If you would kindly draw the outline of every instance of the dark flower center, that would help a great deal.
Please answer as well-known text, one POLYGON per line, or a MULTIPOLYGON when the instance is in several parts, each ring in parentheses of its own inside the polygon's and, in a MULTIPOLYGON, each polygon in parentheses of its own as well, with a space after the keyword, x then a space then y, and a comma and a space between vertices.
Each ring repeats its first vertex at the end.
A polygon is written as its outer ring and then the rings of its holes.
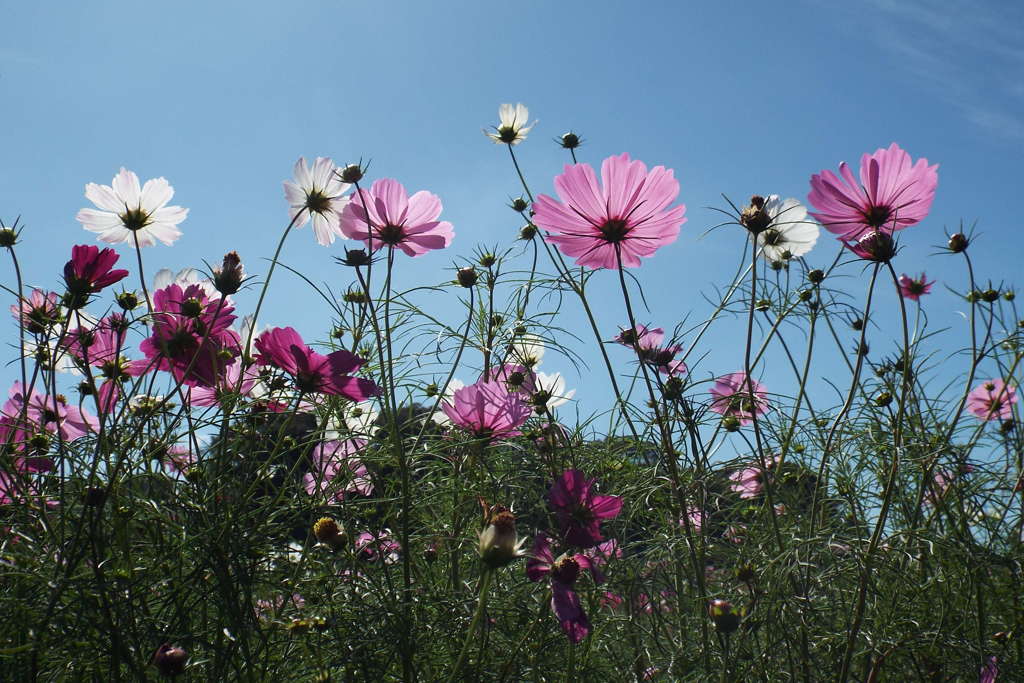
POLYGON ((299 371, 295 377, 295 383, 297 388, 303 392, 317 392, 321 389, 323 382, 322 378, 320 374, 307 371, 299 371))
POLYGON ((404 230, 403 226, 389 224, 382 226, 378 232, 378 237, 384 244, 394 245, 398 244, 404 236, 404 230))
POLYGON ((876 228, 882 227, 889 219, 891 215, 891 211, 889 207, 885 206, 872 206, 864 213, 865 222, 870 226, 876 228))
POLYGON ((532 399, 533 403, 537 406, 545 406, 551 398, 551 392, 544 390, 539 390, 533 395, 532 399))
POLYGON ((521 372, 516 371, 509 374, 507 380, 507 384, 512 387, 519 387, 523 384, 525 380, 525 375, 521 372))
POLYGON ((751 400, 749 396, 745 396, 738 394, 734 394, 729 400, 729 411, 732 412, 753 413, 754 409, 754 401, 751 400))
POLYGON ((553 564, 551 572, 552 578, 561 583, 570 585, 574 583, 578 577, 580 572, 580 564, 572 557, 562 557, 553 564))
POLYGON ((911 280, 909 283, 907 288, 910 293, 917 295, 924 294, 925 292, 925 284, 923 281, 911 280))
POLYGON ((134 231, 140 230, 150 223, 149 215, 140 208, 126 210, 120 217, 125 228, 134 231))
POLYGON ((783 235, 777 230, 773 229, 769 229, 763 232, 763 240, 766 245, 775 246, 783 242, 784 242, 783 235))
POLYGON ((323 213, 327 211, 330 207, 330 199, 320 190, 315 189, 307 194, 306 201, 306 207, 310 212, 323 213))
POLYGON ((626 220, 620 219, 610 219, 598 228, 603 238, 610 243, 615 243, 623 241, 629 233, 630 228, 626 220))
POLYGON ((500 140, 505 143, 510 143, 516 140, 518 133, 512 126, 502 126, 498 128, 497 133, 500 140))

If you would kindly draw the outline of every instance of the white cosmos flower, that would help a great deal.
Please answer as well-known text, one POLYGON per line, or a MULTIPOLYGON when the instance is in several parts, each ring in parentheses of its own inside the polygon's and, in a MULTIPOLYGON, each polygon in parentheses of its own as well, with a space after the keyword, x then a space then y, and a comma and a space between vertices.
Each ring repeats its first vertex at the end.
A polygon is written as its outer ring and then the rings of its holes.
POLYGON ((529 334, 517 337, 511 344, 509 350, 509 354, 506 362, 511 363, 520 364, 534 370, 540 366, 545 352, 545 348, 543 340, 539 336, 529 334))
POLYGON ((537 371, 534 384, 536 389, 534 395, 535 401, 538 392, 545 392, 547 401, 543 404, 549 409, 556 408, 567 403, 575 395, 575 389, 569 390, 566 389, 566 383, 563 376, 557 372, 549 374, 537 371))
POLYGON ((86 230, 98 233, 98 239, 108 243, 124 243, 133 244, 136 237, 140 246, 154 246, 157 240, 167 245, 173 244, 182 234, 176 226, 187 217, 188 209, 177 206, 166 206, 175 192, 166 179, 161 177, 148 180, 141 188, 137 174, 122 167, 109 186, 92 183, 86 184, 85 195, 99 210, 88 208, 81 209, 76 217, 86 230))
POLYGON ((284 181, 284 190, 289 206, 289 217, 295 221, 295 228, 301 228, 312 218, 314 235, 318 243, 324 246, 332 244, 338 236, 342 236, 340 225, 340 214, 351 198, 342 195, 350 188, 350 184, 341 181, 339 170, 330 158, 316 157, 311 169, 303 156, 297 160, 293 170, 294 181, 284 181), (301 217, 295 218, 301 213, 301 217))
POLYGON ((757 243, 766 259, 770 261, 784 261, 806 255, 815 245, 820 233, 819 224, 807 218, 808 209, 797 200, 792 198, 781 200, 778 195, 770 195, 765 204, 765 209, 772 222, 756 236, 757 243))
POLYGON ((536 121, 528 125, 528 108, 521 103, 515 105, 509 104, 501 104, 499 110, 499 125, 494 128, 494 132, 484 131, 496 144, 506 144, 515 145, 524 140, 536 121))
POLYGON ((371 436, 374 432, 373 426, 379 414, 375 407, 373 400, 345 406, 344 414, 340 419, 334 416, 329 419, 325 429, 324 440, 328 441, 344 439, 351 435, 366 437, 371 436), (347 434, 342 433, 342 425, 347 430, 347 434))

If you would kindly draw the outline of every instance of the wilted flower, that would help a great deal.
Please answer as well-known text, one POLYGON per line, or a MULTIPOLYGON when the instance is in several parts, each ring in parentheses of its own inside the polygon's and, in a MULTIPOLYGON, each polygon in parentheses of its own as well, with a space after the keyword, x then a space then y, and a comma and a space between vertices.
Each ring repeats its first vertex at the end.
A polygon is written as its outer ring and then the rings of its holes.
POLYGON ((304 157, 299 157, 293 169, 294 181, 283 181, 285 195, 289 205, 289 216, 295 223, 295 227, 301 228, 312 219, 314 236, 319 244, 325 246, 332 244, 338 236, 342 235, 339 224, 340 216, 350 198, 343 195, 351 186, 341 180, 337 168, 330 158, 317 157, 310 169, 304 157))
POLYGON ((824 227, 844 240, 858 240, 865 234, 875 231, 891 233, 917 223, 926 217, 930 209, 937 185, 937 165, 929 166, 927 160, 923 158, 912 164, 909 154, 893 142, 888 149, 878 149, 873 155, 864 154, 861 159, 859 184, 844 161, 839 168, 841 180, 833 172, 826 170, 812 176, 809 203, 817 210, 811 213, 824 227))
POLYGON ((905 298, 918 302, 921 296, 930 293, 934 281, 927 282, 925 273, 921 273, 920 277, 915 279, 903 274, 898 279, 900 294, 905 298))
POLYGON ((515 524, 515 518, 511 511, 501 505, 489 506, 482 498, 480 502, 483 509, 484 523, 484 528, 479 535, 479 553, 482 560, 487 566, 493 569, 499 568, 507 565, 525 554, 521 549, 526 539, 518 537, 515 524))
POLYGON ((336 520, 330 517, 322 517, 315 522, 313 526, 313 533, 318 542, 337 550, 345 544, 346 540, 345 533, 336 520))
POLYGON ((565 255, 576 258, 577 265, 595 268, 618 268, 620 260, 623 267, 636 267, 640 265, 640 257, 649 257, 660 247, 675 241, 681 225, 685 222, 685 204, 668 209, 679 193, 679 184, 671 170, 658 166, 649 171, 643 162, 631 160, 628 154, 606 158, 602 165, 602 182, 600 186, 591 165, 586 164, 566 165, 563 173, 555 178, 555 187, 561 202, 541 194, 535 204, 534 222, 546 231, 545 240, 555 244, 565 255))
POLYGON ((766 414, 768 407, 766 398, 767 393, 763 385, 747 376, 745 372, 739 371, 717 378, 710 391, 712 398, 711 409, 723 415, 737 418, 742 426, 751 423, 754 415, 766 414))
POLYGON ((484 131, 496 144, 503 144, 515 145, 524 140, 531 129, 536 122, 528 124, 529 115, 528 108, 524 105, 519 103, 514 106, 510 104, 501 104, 499 110, 499 125, 494 128, 494 132, 484 131))
POLYGON ((188 659, 188 655, 184 648, 166 643, 159 647, 153 657, 152 663, 159 671, 163 676, 172 677, 179 675, 184 672, 185 666, 188 659))
POLYGON ((363 241, 371 251, 385 246, 398 248, 410 256, 419 256, 431 250, 446 248, 455 235, 451 223, 437 220, 442 210, 441 200, 435 195, 426 191, 418 191, 410 197, 401 183, 393 179, 380 179, 375 181, 369 190, 359 190, 341 214, 341 232, 349 238, 363 241))
POLYGON ((236 293, 240 288, 245 278, 245 271, 239 256, 234 250, 225 254, 221 267, 214 268, 212 281, 214 286, 220 294, 229 295, 236 293))
POLYGON ((99 234, 98 239, 108 243, 138 243, 139 247, 155 245, 157 239, 170 247, 182 234, 176 226, 188 216, 188 209, 177 206, 166 206, 175 192, 164 177, 147 180, 141 188, 137 174, 122 167, 109 186, 90 183, 86 185, 85 196, 100 210, 82 208, 75 218, 88 230, 99 234))
POLYGON ((600 524, 603 520, 616 518, 621 511, 623 502, 621 497, 597 494, 593 489, 597 479, 587 479, 580 470, 566 470, 552 485, 548 494, 549 507, 554 510, 566 543, 583 548, 595 546, 604 540, 600 532, 600 524))
POLYGON ((968 394, 967 403, 968 410, 983 420, 1007 420, 1013 417, 1012 405, 1019 401, 1015 387, 1007 384, 1001 379, 990 379, 980 384, 968 394))

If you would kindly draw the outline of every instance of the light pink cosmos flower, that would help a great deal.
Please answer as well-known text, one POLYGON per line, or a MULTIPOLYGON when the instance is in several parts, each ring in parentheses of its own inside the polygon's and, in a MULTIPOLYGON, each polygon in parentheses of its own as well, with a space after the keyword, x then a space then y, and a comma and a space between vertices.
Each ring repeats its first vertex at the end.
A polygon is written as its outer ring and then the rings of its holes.
POLYGON ((999 672, 998 661, 997 656, 989 656, 986 661, 979 674, 978 683, 996 683, 999 672))
POLYGON ((142 376, 156 364, 148 360, 130 360, 124 355, 126 338, 129 324, 122 314, 114 313, 93 325, 87 324, 69 331, 64 343, 76 365, 85 372, 90 365, 99 369, 99 373, 93 373, 93 380, 103 378, 98 391, 98 405, 101 413, 111 413, 120 397, 122 385, 132 377, 142 376))
POLYGON ((643 162, 631 160, 628 154, 606 158, 602 165, 600 186, 591 165, 586 164, 566 165, 562 174, 555 178, 555 188, 561 202, 542 194, 534 205, 534 222, 546 232, 545 239, 554 244, 566 255, 575 258, 579 266, 618 269, 620 260, 624 267, 640 266, 640 257, 650 257, 658 248, 674 242, 685 219, 685 205, 668 208, 679 194, 679 184, 671 170, 658 166, 649 171, 643 162))
POLYGON ((35 287, 27 298, 22 298, 20 304, 12 304, 10 310, 16 321, 20 323, 28 334, 41 334, 57 323, 59 319, 59 309, 58 296, 56 292, 47 292, 35 287))
POLYGON ((980 384, 968 394, 967 403, 968 410, 983 420, 1004 420, 1011 419, 1013 415, 1012 405, 1018 402, 1019 398, 1016 391, 1016 387, 1007 384, 1001 379, 990 379, 980 384))
POLYGON ((926 274, 922 272, 920 276, 916 279, 903 274, 898 279, 900 293, 904 298, 919 302, 921 296, 930 293, 934 281, 930 282, 926 280, 926 274))
POLYGON ((767 394, 764 386, 756 380, 747 377, 745 372, 739 371, 717 378, 710 391, 712 398, 711 409, 725 416, 733 416, 739 419, 741 425, 751 424, 754 414, 760 415, 767 412, 768 406, 766 398, 767 394))
POLYGON ((321 498, 328 504, 342 501, 351 494, 366 496, 372 495, 374 488, 366 466, 355 457, 366 445, 367 441, 360 439, 327 441, 318 444, 311 453, 312 464, 311 471, 306 473, 303 478, 304 488, 309 495, 321 498))
POLYGON ((382 560, 384 564, 393 564, 398 561, 402 550, 400 544, 393 539, 388 528, 378 533, 364 532, 359 534, 354 541, 354 551, 359 558, 368 561, 382 560))
POLYGON ((682 345, 676 344, 661 346, 664 336, 664 330, 660 328, 650 328, 638 324, 635 328, 623 329, 612 341, 627 347, 634 351, 639 350, 639 357, 641 362, 654 368, 661 374, 672 375, 680 375, 687 373, 687 366, 683 360, 675 360, 675 356, 683 349, 682 345))
POLYGON ((137 174, 122 167, 109 186, 90 183, 86 185, 85 196, 99 209, 81 208, 76 217, 86 230, 98 233, 98 239, 108 243, 126 243, 134 245, 136 238, 139 246, 154 246, 157 240, 170 247, 182 234, 176 226, 188 216, 188 209, 177 206, 167 206, 175 191, 165 178, 161 177, 148 180, 141 188, 137 174))
POLYGON ((828 169, 812 176, 809 203, 817 210, 810 214, 827 229, 845 240, 856 240, 865 234, 877 230, 890 233, 920 222, 929 212, 937 185, 937 165, 930 166, 924 157, 913 164, 908 153, 893 142, 888 149, 878 149, 873 155, 864 154, 861 159, 859 184, 846 162, 842 162, 839 167, 841 179, 828 169))
POLYGON ((778 461, 775 456, 771 456, 766 459, 766 469, 762 469, 759 464, 755 463, 735 471, 729 475, 731 491, 738 494, 741 499, 750 499, 759 496, 763 491, 766 477, 773 471, 778 461))
POLYGON ((319 244, 325 246, 332 244, 341 233, 339 222, 341 213, 349 201, 349 197, 343 195, 351 186, 347 183, 342 182, 339 171, 330 158, 316 157, 311 169, 303 156, 297 160, 293 170, 294 182, 285 180, 283 184, 286 198, 289 204, 289 215, 297 228, 303 227, 312 219, 314 236, 319 244))
POLYGON ((448 222, 437 220, 442 210, 441 200, 435 195, 426 191, 418 191, 410 197, 402 184, 393 179, 380 179, 375 181, 369 191, 359 189, 341 215, 341 232, 350 239, 363 240, 369 249, 375 250, 385 246, 398 248, 410 256, 419 256, 431 250, 446 248, 454 236, 452 225, 448 222))
POLYGON ((518 392, 509 392, 506 384, 500 381, 479 381, 472 385, 466 386, 455 391, 451 399, 442 403, 442 409, 454 425, 469 432, 478 438, 494 440, 520 435, 519 428, 526 422, 532 412, 530 406, 525 403, 518 392))

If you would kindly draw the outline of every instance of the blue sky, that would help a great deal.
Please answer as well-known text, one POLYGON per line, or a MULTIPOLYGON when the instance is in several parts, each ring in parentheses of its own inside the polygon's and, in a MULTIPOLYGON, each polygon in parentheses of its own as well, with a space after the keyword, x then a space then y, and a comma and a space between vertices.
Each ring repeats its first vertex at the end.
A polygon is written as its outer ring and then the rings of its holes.
MULTIPOLYGON (((9 225, 19 214, 26 228, 19 250, 28 283, 52 287, 72 244, 94 242, 75 220, 86 182, 108 183, 122 164, 145 178, 164 176, 176 187, 174 203, 191 208, 178 244, 145 250, 147 272, 217 261, 226 250, 237 249, 253 272, 262 272, 287 218, 281 186, 297 156, 332 156, 338 163, 372 158, 371 177, 395 176, 411 191, 428 189, 440 196, 457 235, 450 250, 401 261, 403 283, 437 283, 450 279, 452 262, 471 255, 477 245, 510 244, 520 227, 520 218, 502 206, 520 191, 506 152, 482 136, 501 102, 525 102, 539 123, 517 151, 534 191, 548 192, 567 157, 550 139, 572 127, 587 140, 580 159, 596 165, 607 155, 628 151, 634 158, 675 168, 689 219, 679 239, 636 272, 645 285, 651 311, 641 317, 669 329, 686 315, 697 321, 709 310, 701 294, 733 274, 744 238, 729 228, 701 237, 719 219, 707 206, 725 206, 721 192, 740 202, 756 191, 806 199, 809 175, 897 140, 910 154, 940 164, 938 193, 930 218, 905 233, 897 271, 920 272, 962 290, 965 278, 950 258, 927 258, 944 239, 943 229, 978 220, 982 237, 971 249, 982 279, 1013 278, 1024 250, 1018 201, 1024 137, 1024 26, 1011 3, 869 1, 837 4, 823 0, 777 3, 700 3, 522 2, 507 6, 473 2, 174 2, 6 2, 0 57, 0 217, 9 225)), ((294 326, 310 339, 328 331, 328 310, 292 275, 275 281, 262 323, 294 326)), ((343 288, 349 276, 332 263, 343 247, 321 248, 306 228, 289 238, 283 262, 343 288)), ((728 325, 701 373, 704 378, 740 368, 742 342, 728 325)), ((610 337, 624 318, 613 274, 596 278, 597 314, 610 337)), ((963 327, 960 300, 938 286, 928 305, 934 326, 963 327)), ((574 382, 588 395, 584 411, 601 409, 606 394, 593 351, 582 351, 593 371, 574 382)), ((456 323, 458 308, 437 295, 428 302, 436 314, 456 323)), ((826 235, 809 261, 824 266, 834 255, 834 245, 826 235)), ((581 330, 576 304, 567 299, 564 326, 581 330)), ((240 297, 240 313, 248 312, 255 296, 240 297)), ((851 278, 843 287, 856 294, 863 280, 851 278)), ((6 264, 3 283, 13 286, 13 270, 6 264)), ((0 340, 11 344, 15 334, 6 326, 0 340)), ((570 369, 551 359, 544 370, 570 369)))

